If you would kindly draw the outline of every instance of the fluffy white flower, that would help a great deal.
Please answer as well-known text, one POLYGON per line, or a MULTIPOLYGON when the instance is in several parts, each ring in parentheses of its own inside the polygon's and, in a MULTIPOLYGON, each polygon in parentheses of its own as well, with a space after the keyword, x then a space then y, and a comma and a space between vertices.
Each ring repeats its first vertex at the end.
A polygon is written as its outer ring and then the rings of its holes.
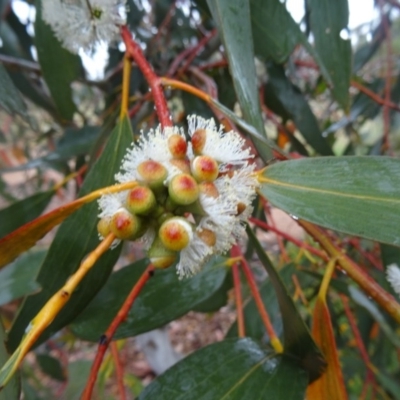
POLYGON ((400 296, 400 268, 395 264, 390 264, 387 268, 386 272, 388 281, 391 285, 394 291, 400 296))
POLYGON ((177 167, 171 164, 172 156, 169 150, 168 143, 168 138, 174 134, 177 134, 184 137, 184 135, 179 128, 165 128, 163 131, 159 126, 154 130, 150 130, 147 136, 142 131, 138 144, 133 144, 132 148, 128 150, 126 155, 123 160, 121 167, 122 172, 116 174, 115 179, 121 183, 137 180, 141 178, 136 168, 143 162, 149 160, 156 161, 164 166, 168 172, 168 181, 181 172, 177 167))
POLYGON ((247 160, 253 157, 250 153, 250 148, 244 148, 245 142, 238 133, 232 131, 225 133, 223 127, 217 128, 213 119, 207 120, 201 117, 194 115, 188 116, 188 124, 189 128, 188 132, 191 137, 198 130, 206 130, 206 140, 201 154, 207 155, 222 163, 221 170, 224 170, 225 164, 238 165, 247 163, 247 160))
MULTIPOLYGON (((151 259, 152 252, 157 252, 163 268, 173 262, 180 248, 177 272, 180 278, 191 276, 198 272, 210 256, 227 252, 235 242, 245 234, 245 223, 252 212, 252 202, 256 195, 256 189, 259 184, 254 172, 254 165, 249 165, 248 161, 252 156, 249 149, 244 149, 244 140, 234 131, 224 134, 222 128, 217 129, 214 121, 191 115, 188 119, 189 125, 189 133, 193 140, 193 146, 186 142, 184 132, 178 127, 152 130, 147 134, 142 134, 137 144, 130 148, 123 160, 120 173, 116 174, 115 179, 121 183, 135 181, 150 182, 143 172, 143 162, 153 161, 162 165, 168 171, 161 174, 163 183, 154 190, 157 204, 154 209, 154 215, 149 214, 142 220, 149 225, 147 231, 142 238, 151 259), (192 202, 182 203, 172 197, 170 180, 183 171, 176 166, 185 164, 185 173, 194 175, 192 162, 189 170, 189 164, 199 153, 208 156, 214 164, 218 164, 219 175, 208 180, 200 175, 195 177, 199 182, 199 197, 195 196, 192 202), (166 214, 171 218, 186 219, 195 229, 183 246, 175 246, 171 236, 170 241, 162 241, 163 226, 168 222, 163 220, 166 214), (157 237, 161 239, 164 249, 160 249, 155 241, 157 237), (196 130, 202 130, 194 137, 196 130), (181 206, 176 207, 173 200, 181 206)), ((103 196, 99 201, 101 218, 110 218, 125 205, 127 191, 120 194, 103 196)))
POLYGON ((67 49, 73 53, 78 53, 81 48, 87 52, 93 51, 97 44, 102 43, 108 44, 117 39, 119 32, 119 26, 124 24, 126 16, 125 6, 126 0, 42 0, 43 7, 42 11, 43 19, 46 23, 50 25, 55 35, 63 45, 67 49))

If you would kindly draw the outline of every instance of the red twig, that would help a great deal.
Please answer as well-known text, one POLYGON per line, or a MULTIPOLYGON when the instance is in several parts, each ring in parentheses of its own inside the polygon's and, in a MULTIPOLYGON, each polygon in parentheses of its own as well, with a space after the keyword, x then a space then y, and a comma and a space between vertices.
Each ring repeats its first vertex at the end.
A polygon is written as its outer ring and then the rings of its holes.
POLYGON ((149 85, 153 96, 158 118, 163 128, 172 126, 172 123, 166 100, 161 86, 159 77, 156 75, 151 66, 146 59, 138 43, 134 41, 130 32, 126 26, 121 26, 121 34, 126 46, 126 50, 129 55, 137 64, 149 85))
POLYGON ((319 257, 324 260, 328 261, 329 257, 322 251, 313 247, 312 246, 293 237, 268 224, 262 221, 255 218, 249 218, 249 221, 261 228, 265 230, 269 230, 279 235, 285 239, 293 243, 300 248, 303 248, 313 254, 319 257))
POLYGON ((259 313, 266 330, 270 338, 271 345, 274 347, 277 352, 283 351, 282 346, 269 317, 269 315, 265 307, 260 294, 257 286, 252 272, 247 262, 244 258, 239 247, 236 245, 232 247, 231 254, 236 257, 240 257, 241 261, 241 265, 250 289, 256 304, 259 313))
POLYGON ((238 265, 237 263, 234 263, 232 267, 233 280, 236 306, 237 315, 238 335, 241 338, 245 337, 245 330, 243 310, 243 305, 241 289, 240 275, 238 265))
POLYGON ((126 400, 126 395, 123 378, 124 378, 124 373, 122 365, 119 357, 118 350, 116 342, 110 342, 110 347, 115 366, 117 381, 119 394, 121 400, 126 400))
POLYGON ((133 303, 148 280, 154 274, 154 267, 150 264, 143 273, 132 289, 120 309, 105 333, 100 340, 96 356, 92 366, 87 384, 80 400, 90 400, 92 395, 93 390, 102 361, 109 344, 113 337, 118 327, 126 318, 133 303))
POLYGON ((193 48, 186 61, 182 68, 179 71, 179 73, 184 73, 198 54, 205 46, 217 33, 217 29, 213 29, 210 33, 202 38, 197 45, 193 48))
POLYGON ((214 37, 218 30, 214 30, 200 40, 199 43, 194 46, 185 49, 175 57, 174 61, 171 64, 166 75, 168 77, 174 76, 178 69, 180 64, 183 63, 184 59, 188 57, 186 62, 184 66, 179 70, 179 74, 181 74, 189 67, 193 60, 196 56, 211 38, 214 37))
POLYGON ((203 64, 200 67, 199 65, 199 69, 203 70, 217 68, 224 68, 228 66, 228 64, 227 60, 220 60, 222 61, 217 61, 215 62, 203 64))
POLYGON ((157 34, 152 38, 150 44, 154 43, 152 42, 157 42, 164 33, 164 31, 169 25, 174 14, 174 13, 176 6, 176 1, 174 0, 170 6, 163 20, 158 28, 157 34))
POLYGON ((348 242, 367 260, 377 269, 381 271, 384 269, 380 260, 370 252, 363 249, 358 238, 349 238, 348 242))
POLYGON ((377 103, 384 106, 385 107, 393 109, 397 111, 400 111, 400 107, 396 104, 392 102, 382 98, 374 92, 365 86, 360 83, 356 81, 351 81, 351 86, 358 89, 359 90, 372 99, 377 103))
POLYGON ((339 295, 343 303, 345 313, 348 320, 351 328, 361 356, 367 368, 366 383, 370 383, 374 389, 375 378, 373 370, 371 368, 371 362, 366 348, 363 341, 354 316, 350 308, 348 298, 343 295, 339 295))

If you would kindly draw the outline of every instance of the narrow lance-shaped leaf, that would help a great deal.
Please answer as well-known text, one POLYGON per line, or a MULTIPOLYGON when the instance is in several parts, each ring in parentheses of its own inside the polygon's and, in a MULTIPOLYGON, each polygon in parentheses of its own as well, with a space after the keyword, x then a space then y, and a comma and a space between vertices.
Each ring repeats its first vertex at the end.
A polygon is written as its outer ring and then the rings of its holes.
POLYGON ((307 390, 307 399, 312 400, 328 399, 335 400, 346 400, 347 396, 337 350, 335 338, 330 313, 326 303, 326 296, 329 282, 336 264, 336 259, 332 259, 327 265, 326 270, 314 308, 313 315, 312 330, 313 338, 320 347, 324 355, 327 362, 327 368, 323 375, 309 386, 307 390))
POLYGON ((338 0, 334 1, 326 0, 309 0, 310 20, 310 24, 314 37, 316 51, 319 57, 316 61, 324 66, 328 72, 332 82, 332 92, 333 96, 342 107, 347 111, 349 104, 349 90, 351 71, 351 43, 349 39, 343 39, 341 36, 342 30, 347 28, 348 20, 348 0, 338 0))
POLYGON ((386 243, 400 246, 400 232, 398 224, 398 217, 400 213, 400 160, 388 157, 371 157, 356 156, 352 157, 328 157, 293 160, 281 162, 268 166, 259 177, 261 184, 260 193, 272 204, 297 217, 328 228, 386 243))
MULTIPOLYGON (((9 337, 9 350, 14 350, 18 345, 27 325, 52 295, 63 286, 71 274, 76 271, 84 257, 98 245, 99 241, 96 227, 98 220, 98 207, 96 202, 92 202, 78 211, 60 226, 39 272, 38 281, 43 288, 41 292, 26 299, 11 329, 9 337)), ((84 279, 69 301, 52 323, 43 334, 39 342, 50 336, 67 324, 76 317, 104 284, 112 270, 114 264, 119 257, 120 247, 105 253, 84 279)), ((114 180, 114 174, 119 170, 121 160, 132 140, 132 135, 129 120, 125 117, 116 126, 100 157, 89 172, 80 191, 80 195, 85 195, 100 187, 112 184, 114 180)))
POLYGON ((298 311, 291 297, 287 291, 282 281, 258 240, 250 227, 247 227, 247 232, 249 239, 253 245, 260 260, 267 272, 270 280, 275 290, 282 316, 283 325, 284 347, 284 353, 295 357, 300 360, 301 366, 309 372, 310 381, 317 379, 324 370, 325 362, 320 351, 314 342, 308 329, 298 311))
POLYGON ((270 399, 303 400, 307 381, 307 374, 289 357, 267 353, 248 337, 244 339, 230 339, 205 347, 182 360, 153 381, 139 396, 139 400, 155 399, 160 400, 168 400, 172 398, 182 400, 200 399, 231 400, 256 399, 270 399))
POLYGON ((71 85, 72 81, 78 77, 81 66, 80 59, 77 55, 72 54, 61 46, 61 44, 54 35, 49 25, 46 24, 42 18, 42 1, 38 1, 36 10, 37 10, 35 25, 35 43, 43 76, 48 86, 59 113, 63 120, 71 120, 76 109, 76 107, 72 99, 72 92, 71 85))
POLYGON ((268 100, 272 103, 270 108, 274 111, 274 107, 278 102, 284 112, 281 116, 287 119, 292 119, 296 126, 307 141, 309 145, 313 147, 316 151, 322 155, 334 155, 325 138, 323 137, 316 118, 313 113, 308 103, 305 99, 300 90, 290 82, 286 75, 283 67, 271 63, 267 65, 269 78, 265 88, 265 98, 269 107, 268 100))
POLYGON ((1 239, 0 240, 0 269, 15 259, 18 255, 32 247, 41 238, 49 231, 87 203, 92 202, 103 194, 107 194, 123 190, 130 189, 136 185, 136 182, 129 182, 124 184, 114 185, 94 191, 87 195, 65 205, 61 206, 42 216, 22 226, 1 239))
POLYGON ((295 47, 301 40, 302 33, 298 25, 287 10, 285 4, 277 0, 268 1, 262 0, 250 0, 252 30, 254 41, 254 45, 256 54, 266 60, 272 59, 275 63, 281 63, 285 62, 295 47))
MULTIPOLYGON (((214 19, 217 23, 225 46, 236 93, 243 113, 246 120, 254 126, 260 132, 265 133, 261 112, 256 77, 256 71, 255 67, 249 3, 247 0, 206 0, 209 6, 214 19)), ((266 161, 272 157, 272 153, 270 149, 256 140, 254 141, 259 144, 258 150, 263 159, 266 161)))

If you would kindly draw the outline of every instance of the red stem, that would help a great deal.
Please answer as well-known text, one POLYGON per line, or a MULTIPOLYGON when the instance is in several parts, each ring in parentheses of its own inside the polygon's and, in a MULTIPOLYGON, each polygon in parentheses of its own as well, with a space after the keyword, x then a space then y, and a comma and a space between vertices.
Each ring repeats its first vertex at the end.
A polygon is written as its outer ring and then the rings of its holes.
POLYGON ((213 29, 210 33, 202 38, 197 45, 193 48, 184 65, 179 71, 179 73, 184 73, 186 70, 190 65, 197 55, 205 46, 217 33, 217 29, 213 29))
POLYGON ((99 344, 96 356, 91 369, 87 384, 80 400, 90 400, 92 397, 92 393, 103 358, 108 346, 114 335, 118 327, 126 318, 133 303, 150 277, 154 274, 154 267, 150 264, 143 273, 132 289, 125 301, 105 333, 102 337, 99 344))
POLYGON ((359 330, 354 316, 350 308, 348 298, 343 295, 339 295, 343 303, 345 313, 348 320, 354 336, 356 342, 362 358, 366 366, 367 370, 366 383, 371 383, 374 388, 375 379, 374 374, 371 368, 371 362, 368 355, 367 349, 366 349, 359 330))
POLYGON ((237 315, 238 335, 241 338, 245 337, 245 330, 243 310, 243 305, 241 289, 241 285, 239 269, 236 262, 232 267, 233 280, 236 306, 237 315))
POLYGON ((156 75, 151 66, 146 59, 138 43, 134 41, 130 32, 126 26, 121 26, 121 35, 125 43, 127 52, 137 64, 149 85, 153 96, 157 114, 160 123, 163 128, 172 126, 172 123, 166 100, 161 86, 159 77, 156 75))
POLYGON ((118 350, 116 342, 110 342, 110 347, 115 366, 116 371, 116 375, 118 387, 119 394, 121 400, 126 400, 126 396, 123 379, 124 377, 124 373, 122 365, 119 357, 118 350))
POLYGON ((271 231, 281 236, 285 239, 293 243, 300 248, 303 248, 324 260, 329 260, 329 258, 324 252, 313 247, 308 244, 297 239, 289 235, 270 225, 260 220, 251 217, 249 220, 251 222, 262 229, 271 231))
POLYGON ((250 289, 256 304, 257 308, 267 332, 270 338, 271 342, 279 340, 277 336, 261 297, 252 272, 247 262, 244 258, 239 247, 236 245, 232 247, 231 252, 232 256, 239 257, 241 258, 241 265, 246 278, 250 289))

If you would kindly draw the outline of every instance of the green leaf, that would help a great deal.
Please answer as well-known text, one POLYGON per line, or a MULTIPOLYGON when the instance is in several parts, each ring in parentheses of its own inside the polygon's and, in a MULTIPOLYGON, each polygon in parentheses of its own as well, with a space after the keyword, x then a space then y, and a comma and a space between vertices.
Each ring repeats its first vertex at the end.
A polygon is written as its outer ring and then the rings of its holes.
POLYGON ((380 248, 381 254, 382 262, 385 268, 391 264, 396 264, 400 266, 400 248, 398 247, 391 246, 389 245, 381 244, 380 248))
MULTIPOLYGON (((257 129, 265 135, 264 123, 262 118, 257 85, 250 17, 250 8, 247 0, 207 0, 210 9, 214 19, 216 21, 225 46, 236 93, 245 119, 257 129)), ((259 145, 258 149, 262 158, 266 161, 272 157, 272 151, 267 147, 259 145)))
POLYGON ((0 305, 3 305, 23 296, 30 294, 40 289, 40 285, 36 282, 36 278, 41 265, 46 255, 46 251, 32 251, 23 255, 11 264, 0 271, 0 305))
POLYGON ((16 202, 0 211, 0 218, 1 222, 0 227, 0 238, 4 237, 16 229, 38 217, 45 209, 54 194, 54 190, 49 190, 49 191, 37 193, 22 200, 16 202))
MULTIPOLYGON (((18 375, 15 375, 9 382, 7 386, 0 390, 0 400, 18 400, 20 397, 20 383, 18 375)), ((3 326, 0 320, 0 364, 1 366, 5 364, 9 357, 5 346, 6 336, 3 326)))
MULTIPOLYGON (((223 285, 228 270, 224 263, 224 259, 216 258, 215 260, 207 264, 200 273, 191 278, 179 281, 174 267, 164 270, 157 270, 151 280, 147 283, 134 303, 125 322, 121 324, 116 333, 115 338, 123 338, 133 336, 159 327, 185 314, 202 302, 207 299, 223 285)), ((117 313, 128 294, 148 264, 148 260, 144 259, 118 271, 111 276, 108 282, 89 305, 76 319, 70 327, 76 335, 86 340, 97 341, 107 328, 117 313)))
POLYGON ((292 298, 288 292, 275 268, 268 257, 252 230, 247 226, 247 233, 250 241, 251 241, 260 260, 267 272, 270 280, 275 290, 282 316, 284 344, 284 353, 297 358, 300 362, 302 367, 309 372, 310 381, 314 381, 323 373, 326 364, 320 351, 312 338, 309 330, 296 307, 292 298))
POLYGON ((223 283, 218 290, 213 293, 205 300, 201 302, 192 308, 193 311, 205 313, 210 313, 218 311, 221 308, 225 306, 228 302, 229 292, 232 288, 233 284, 232 279, 232 275, 229 273, 227 273, 223 283))
POLYGON ((41 0, 37 5, 36 9, 37 11, 35 23, 35 43, 39 61, 42 71, 43 77, 48 86, 61 118, 68 121, 72 119, 74 113, 77 109, 72 99, 72 95, 71 82, 79 76, 81 65, 80 58, 64 49, 54 35, 50 27, 43 21, 41 13, 41 0))
POLYGON ((16 113, 20 115, 26 119, 28 118, 26 106, 20 94, 14 85, 6 70, 2 64, 0 64, 0 88, 1 86, 0 95, 0 106, 5 109, 8 113, 12 115, 16 113))
POLYGON ((317 52, 320 58, 315 61, 322 63, 328 72, 332 82, 332 93, 337 102, 346 110, 349 108, 349 90, 351 71, 352 53, 350 40, 346 40, 341 38, 340 34, 342 30, 347 28, 348 20, 348 0, 338 0, 334 1, 326 0, 309 0, 310 20, 310 26, 314 36, 316 53, 317 52))
MULTIPOLYGON (((96 227, 98 219, 98 210, 97 201, 83 207, 65 221, 59 228, 41 268, 37 279, 42 288, 41 292, 26 299, 17 317, 12 326, 9 338, 9 349, 16 349, 27 325, 45 303, 66 281, 70 275, 76 271, 83 258, 99 244, 98 236, 96 227)), ((120 253, 120 247, 104 254, 85 278, 64 308, 42 335, 39 341, 43 341, 74 319, 92 299, 104 284, 108 277, 120 253)), ((87 175, 79 195, 83 196, 98 188, 110 185, 114 182, 114 174, 119 170, 121 161, 132 140, 132 135, 129 120, 125 117, 115 128, 102 154, 87 175)))
POLYGON ((290 82, 286 75, 283 67, 275 64, 268 64, 268 73, 269 79, 265 89, 266 100, 271 100, 267 103, 275 104, 277 101, 286 114, 282 116, 288 119, 292 119, 296 126, 310 145, 321 155, 334 155, 331 149, 319 128, 318 123, 308 103, 298 88, 290 82))
POLYGON ((386 243, 400 246, 400 232, 398 222, 398 218, 400 211, 400 160, 388 157, 329 157, 294 160, 277 163, 264 169, 260 193, 274 205, 297 217, 328 228, 386 243))
POLYGON ((139 396, 139 400, 155 399, 160 400, 211 399, 215 400, 272 399, 303 400, 307 383, 307 374, 291 359, 287 357, 268 354, 249 338, 244 339, 229 339, 206 347, 185 358, 153 381, 139 396))
POLYGON ((280 64, 285 62, 296 46, 301 40, 302 33, 299 27, 287 10, 283 2, 276 0, 250 0, 252 30, 254 41, 254 47, 256 54, 260 56, 266 60, 271 59, 280 64))
POLYGON ((41 369, 44 373, 48 375, 52 378, 59 381, 66 381, 66 375, 61 364, 59 360, 47 354, 37 354, 36 359, 41 369))

